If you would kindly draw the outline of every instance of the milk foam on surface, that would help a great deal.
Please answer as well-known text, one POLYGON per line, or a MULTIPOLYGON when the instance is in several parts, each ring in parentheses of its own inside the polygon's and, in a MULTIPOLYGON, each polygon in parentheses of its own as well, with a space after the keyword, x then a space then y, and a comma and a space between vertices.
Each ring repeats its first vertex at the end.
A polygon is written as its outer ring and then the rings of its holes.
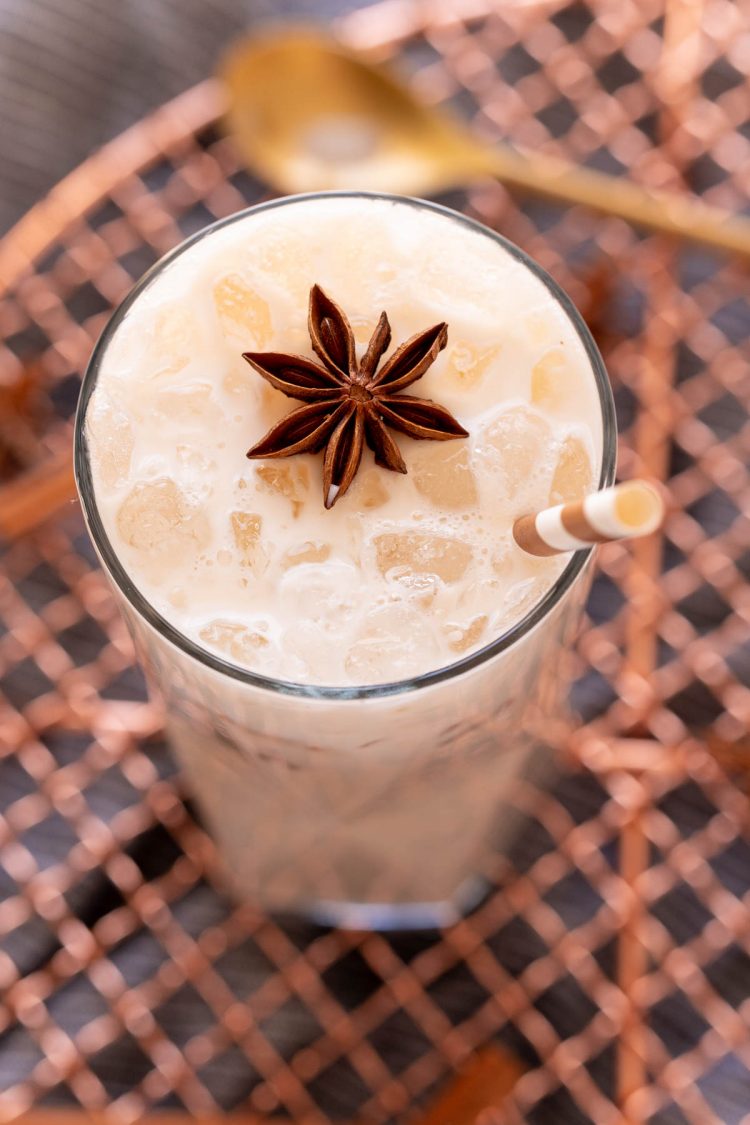
POLYGON ((515 517, 581 496, 595 487, 601 459, 601 411, 591 366, 576 330, 540 279, 494 240, 441 213, 392 200, 322 196, 250 214, 193 244, 149 283, 122 320, 104 353, 86 421, 97 505, 113 549, 143 596, 185 636, 237 666, 286 681, 345 686, 401 680, 451 664, 502 634, 538 602, 564 569, 566 557, 530 558, 515 545, 511 530, 515 517), (408 393, 438 401, 470 432, 467 439, 419 441, 393 433, 408 466, 407 476, 377 467, 368 448, 351 489, 327 512, 322 503, 322 454, 250 462, 245 453, 273 424, 300 404, 273 389, 241 358, 243 350, 292 352, 314 358, 307 330, 308 295, 317 282, 350 316, 360 356, 383 309, 394 330, 389 353, 411 335, 443 320, 448 322, 448 346, 408 393))

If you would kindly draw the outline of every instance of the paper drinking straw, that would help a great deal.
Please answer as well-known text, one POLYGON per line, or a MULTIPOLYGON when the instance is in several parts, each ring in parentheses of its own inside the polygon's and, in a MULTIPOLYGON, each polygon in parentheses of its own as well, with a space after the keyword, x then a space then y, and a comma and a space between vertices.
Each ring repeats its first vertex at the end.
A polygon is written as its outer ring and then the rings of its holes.
POLYGON ((536 514, 521 517, 514 522, 513 533, 516 543, 528 553, 537 556, 548 556, 584 548, 592 544, 647 535, 660 527, 664 514, 664 502, 660 491, 646 481, 634 480, 590 495, 581 500, 546 509, 536 514))

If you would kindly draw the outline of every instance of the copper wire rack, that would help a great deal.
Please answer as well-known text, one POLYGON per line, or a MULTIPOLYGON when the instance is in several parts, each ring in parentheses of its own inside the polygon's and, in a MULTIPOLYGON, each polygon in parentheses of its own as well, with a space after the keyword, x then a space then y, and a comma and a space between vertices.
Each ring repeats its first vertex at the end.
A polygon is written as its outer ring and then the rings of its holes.
MULTIPOLYGON (((462 922, 444 931, 385 936, 273 920, 225 897, 212 845, 189 804, 162 736, 158 704, 148 701, 128 638, 72 500, 38 528, 36 514, 68 494, 70 430, 82 369, 113 305, 160 254, 213 219, 268 196, 217 128, 222 90, 207 81, 139 124, 77 170, 9 235, 0 248, 0 520, 5 536, 0 583, 0 1117, 51 1106, 78 1107, 132 1121, 151 1110, 182 1109, 199 1116, 233 1109, 309 1122, 406 1120, 481 1046, 495 1040, 518 1059, 524 1072, 492 1122, 688 1125, 750 1121, 750 860, 746 754, 750 698, 750 420, 750 296, 743 262, 637 231, 617 219, 519 197, 491 181, 446 198, 522 245, 558 279, 587 314, 611 373, 619 417, 621 474, 647 474, 667 481, 673 504, 663 535, 604 548, 574 664, 573 700, 583 719, 552 786, 523 785, 516 801, 524 827, 510 853, 497 858, 496 890, 462 922)), ((747 210, 750 176, 750 8, 722 0, 609 0, 507 5, 385 2, 350 17, 337 28, 346 42, 396 64, 428 101, 451 103, 480 133, 673 191, 691 190, 735 213, 747 210)))

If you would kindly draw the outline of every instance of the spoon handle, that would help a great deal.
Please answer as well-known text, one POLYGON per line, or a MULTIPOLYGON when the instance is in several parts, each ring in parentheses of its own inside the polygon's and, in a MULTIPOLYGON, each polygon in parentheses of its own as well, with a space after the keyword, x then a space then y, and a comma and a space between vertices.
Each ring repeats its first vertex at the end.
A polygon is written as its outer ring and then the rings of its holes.
POLYGON ((524 154, 503 146, 483 151, 486 170, 508 185, 527 192, 570 204, 581 205, 606 214, 620 217, 635 226, 644 227, 723 250, 750 257, 750 220, 732 215, 693 196, 642 187, 630 181, 588 169, 575 167, 563 160, 539 154, 524 154))

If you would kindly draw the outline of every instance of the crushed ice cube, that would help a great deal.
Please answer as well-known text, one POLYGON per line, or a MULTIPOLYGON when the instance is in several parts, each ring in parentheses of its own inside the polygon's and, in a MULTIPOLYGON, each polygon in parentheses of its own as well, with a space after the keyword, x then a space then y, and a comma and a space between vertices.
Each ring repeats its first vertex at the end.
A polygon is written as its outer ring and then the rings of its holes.
POLYGON ((200 629, 199 636, 204 642, 237 663, 253 666, 257 665, 259 653, 270 646, 270 641, 264 633, 243 624, 216 618, 200 629))
POLYGON ((282 572, 279 584, 279 594, 280 612, 290 620, 314 623, 324 634, 340 635, 343 623, 351 620, 356 611, 358 598, 361 594, 361 572, 354 566, 339 560, 331 560, 322 563, 299 565, 282 572))
POLYGON ((262 519, 260 515, 243 511, 233 510, 230 515, 232 534, 235 545, 240 553, 243 565, 250 567, 256 575, 261 575, 268 567, 268 555, 261 541, 262 519))
POLYGON ((475 477, 470 467, 469 447, 464 443, 437 442, 421 444, 411 455, 410 467, 417 490, 438 507, 453 509, 472 507, 477 503, 477 490, 475 477))
POLYGON ((190 501, 172 478, 163 477, 156 480, 137 484, 122 503, 117 514, 117 526, 125 543, 151 557, 179 558, 189 549, 204 549, 210 540, 210 527, 205 512, 190 501))
POLYGON ((425 608, 433 602, 441 585, 440 581, 435 574, 400 573, 397 569, 389 576, 397 584, 398 588, 406 594, 408 602, 425 608))
POLYGON ((202 383, 193 384, 187 383, 160 389, 153 399, 156 409, 170 419, 185 425, 191 425, 195 427, 219 429, 222 425, 223 415, 218 405, 213 399, 211 385, 202 383))
POLYGON ((259 540, 262 527, 262 517, 257 514, 240 511, 233 511, 230 516, 234 541, 239 550, 245 554, 252 552, 259 540))
POLYGON ((455 343, 449 351, 445 375, 446 379, 460 389, 467 390, 476 386, 482 381, 488 369, 500 352, 501 345, 479 346, 462 340, 455 343))
POLYGON ((580 499, 591 491, 593 484, 592 468, 586 447, 580 438, 570 434, 563 442, 554 471, 549 497, 550 505, 555 505, 580 499))
POLYGON ((519 405, 504 411, 488 426, 479 439, 475 455, 497 479, 501 480, 507 495, 511 498, 520 491, 525 491, 535 476, 548 464, 550 448, 552 444, 552 433, 550 425, 533 409, 519 405))
POLYGON ((318 563, 326 561, 330 556, 331 549, 329 544, 318 541, 305 541, 287 550, 282 557, 281 562, 282 569, 286 570, 292 567, 309 563, 318 563))
POLYGON ((471 546, 464 541, 434 534, 413 532, 391 532, 376 536, 374 541, 377 566, 383 576, 388 576, 396 567, 404 573, 435 575, 447 583, 453 583, 461 578, 472 560, 473 554, 471 546))
POLYGON ((375 683, 402 679, 415 675, 438 662, 438 649, 432 630, 423 615, 401 604, 395 603, 369 610, 358 632, 358 639, 349 647, 345 659, 345 669, 352 681, 359 684, 375 683))
POLYGON ((103 399, 97 394, 87 420, 88 435, 91 442, 98 475, 102 483, 108 488, 114 488, 123 483, 129 472, 134 444, 134 440, 131 423, 127 414, 112 403, 103 399))
MULTIPOLYGON (((550 585, 549 576, 541 575, 527 577, 513 584, 506 590, 502 607, 507 621, 512 624, 532 609, 548 590, 550 585)), ((547 565, 545 569, 549 569, 549 558, 542 561, 547 565)))
MULTIPOLYGON (((292 308, 301 314, 300 321, 305 322, 311 279, 320 280, 318 276, 320 263, 314 243, 304 244, 298 238, 290 237, 288 232, 279 231, 274 236, 267 232, 254 249, 258 267, 281 293, 287 297, 292 308)), ((297 352, 302 350, 293 342, 288 345, 290 351, 297 352)), ((309 337, 304 327, 304 338, 309 348, 309 337)), ((295 325, 290 322, 288 328, 293 331, 295 325)), ((285 328, 285 341, 290 338, 285 328)))
POLYGON ((295 681, 325 683, 341 682, 341 660, 339 644, 328 642, 326 635, 315 622, 304 620, 295 620, 293 625, 283 633, 280 644, 284 654, 284 678, 295 681))
POLYGON ((382 469, 376 467, 360 471, 356 476, 349 493, 351 507, 358 510, 365 509, 375 509, 383 506, 390 499, 390 493, 384 480, 385 474, 382 469))
POLYGON ((271 317, 268 303, 236 273, 231 273, 220 279, 214 287, 214 301, 223 331, 232 337, 240 338, 246 350, 256 350, 265 348, 270 341, 272 333, 271 317))
POLYGON ((558 411, 570 406, 575 400, 575 372, 564 349, 560 347, 552 347, 533 365, 531 377, 531 402, 545 410, 558 411))
POLYGON ((289 499, 292 506, 293 516, 298 517, 307 498, 309 487, 309 473, 307 465, 298 461, 275 462, 264 464, 258 464, 255 468, 256 475, 265 491, 275 492, 289 499))
POLYGON ((149 362, 153 364, 153 375, 158 376, 167 376, 176 374, 182 370, 198 352, 199 344, 195 320, 184 305, 164 305, 158 312, 155 318, 153 328, 153 343, 148 352, 149 362))
POLYGON ((456 653, 464 653, 478 644, 487 627, 488 619, 487 614, 479 614, 466 623, 458 624, 450 622, 443 627, 448 643, 449 648, 456 653))

